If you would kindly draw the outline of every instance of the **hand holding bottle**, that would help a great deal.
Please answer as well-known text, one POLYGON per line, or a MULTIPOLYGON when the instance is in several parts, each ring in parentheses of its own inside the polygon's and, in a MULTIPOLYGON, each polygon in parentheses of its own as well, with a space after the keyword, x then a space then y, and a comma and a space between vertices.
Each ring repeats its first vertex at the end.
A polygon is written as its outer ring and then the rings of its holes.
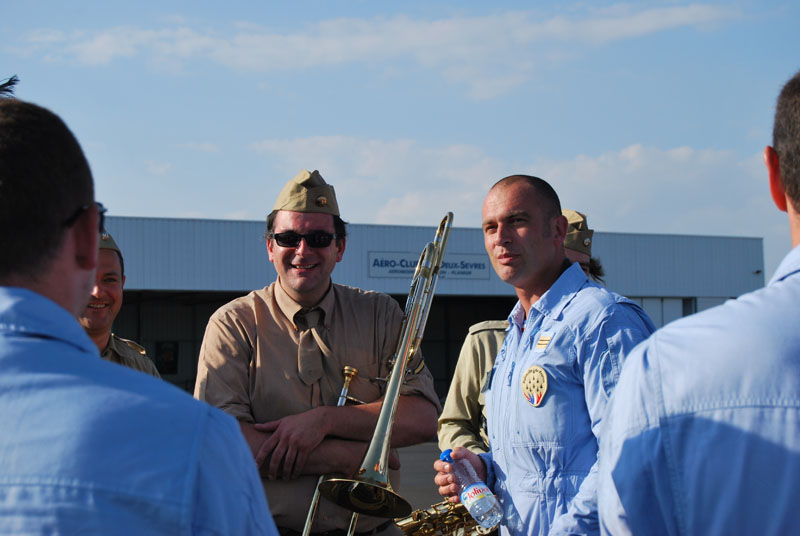
POLYGON ((443 495, 453 497, 448 500, 455 502, 452 481, 457 491, 458 497, 470 513, 482 527, 490 529, 497 525, 502 519, 502 511, 494 495, 482 479, 478 477, 472 463, 469 459, 470 455, 477 458, 474 454, 467 452, 458 452, 455 459, 451 456, 452 450, 448 449, 441 454, 440 461, 433 464, 439 473, 434 480, 440 487, 439 492, 443 495))

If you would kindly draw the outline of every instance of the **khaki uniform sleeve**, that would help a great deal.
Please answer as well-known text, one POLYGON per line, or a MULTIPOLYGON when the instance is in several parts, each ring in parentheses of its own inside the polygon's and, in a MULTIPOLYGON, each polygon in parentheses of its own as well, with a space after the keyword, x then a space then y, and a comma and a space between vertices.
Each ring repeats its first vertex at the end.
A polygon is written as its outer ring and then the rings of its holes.
POLYGON ((147 356, 144 348, 136 342, 125 339, 120 339, 132 351, 131 354, 136 364, 132 367, 158 378, 162 378, 161 377, 153 361, 147 356))
POLYGON ((154 363, 149 357, 145 355, 141 355, 139 360, 138 360, 141 364, 141 368, 140 370, 157 378, 161 378, 161 377, 154 363))
POLYGON ((251 423, 255 422, 250 407, 249 384, 250 372, 253 359, 253 343, 256 334, 248 332, 247 326, 255 326, 251 311, 245 308, 233 310, 226 306, 219 310, 211 317, 207 326, 200 351, 194 397, 221 409, 238 420, 251 423))
POLYGON ((120 364, 127 367, 153 376, 160 379, 161 377, 153 361, 147 356, 143 347, 136 342, 116 336, 112 333, 109 340, 109 344, 106 350, 100 354, 105 359, 120 364))
POLYGON ((492 369, 495 357, 505 336, 505 322, 492 321, 478 324, 471 327, 462 347, 450 386, 444 407, 438 423, 438 437, 440 450, 462 446, 476 453, 488 452, 489 444, 484 425, 485 421, 485 398, 483 390, 488 376, 492 369))

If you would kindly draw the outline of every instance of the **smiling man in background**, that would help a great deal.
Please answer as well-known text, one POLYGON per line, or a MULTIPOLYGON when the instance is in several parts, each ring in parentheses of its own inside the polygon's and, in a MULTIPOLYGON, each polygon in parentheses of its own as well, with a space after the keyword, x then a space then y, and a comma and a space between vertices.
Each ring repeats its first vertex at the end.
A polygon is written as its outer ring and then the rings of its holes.
POLYGON ((107 232, 102 232, 99 239, 98 265, 89 302, 79 318, 81 324, 100 351, 102 358, 152 375, 156 377, 160 376, 154 364, 146 354, 144 348, 133 341, 121 338, 112 333, 112 325, 118 314, 123 302, 123 290, 125 282, 124 261, 121 251, 111 235, 107 232))

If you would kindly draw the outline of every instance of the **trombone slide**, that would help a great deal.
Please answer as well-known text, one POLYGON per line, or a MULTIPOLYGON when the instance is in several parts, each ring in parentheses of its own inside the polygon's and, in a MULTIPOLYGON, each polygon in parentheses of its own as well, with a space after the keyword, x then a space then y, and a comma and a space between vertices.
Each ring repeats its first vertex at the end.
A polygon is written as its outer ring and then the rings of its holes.
POLYGON ((319 484, 319 490, 324 496, 336 504, 357 513, 380 517, 395 518, 408 516, 411 512, 411 505, 393 490, 388 480, 388 459, 391 442, 391 434, 400 394, 400 388, 404 380, 408 362, 418 350, 424 330, 442 263, 452 223, 453 213, 448 213, 440 223, 433 241, 427 244, 423 250, 416 268, 407 300, 401 334, 392 362, 392 367, 375 430, 366 454, 356 474, 351 479, 339 478, 329 478, 319 484))

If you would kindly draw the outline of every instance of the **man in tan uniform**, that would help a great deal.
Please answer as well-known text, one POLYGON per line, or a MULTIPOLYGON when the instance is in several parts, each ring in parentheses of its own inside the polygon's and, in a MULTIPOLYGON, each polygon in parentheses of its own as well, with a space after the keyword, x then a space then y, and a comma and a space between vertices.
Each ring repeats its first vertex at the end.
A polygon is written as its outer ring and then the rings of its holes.
MULTIPOLYGON (((277 281, 219 308, 209 320, 200 353, 195 396, 236 416, 260 468, 273 517, 283 536, 301 532, 319 475, 333 471, 350 475, 358 468, 376 424, 385 383, 375 379, 388 376, 388 362, 396 349, 403 313, 395 301, 387 295, 335 284, 331 280, 331 273, 346 251, 345 223, 341 220, 333 186, 326 183, 318 172, 303 171, 286 184, 267 219, 267 251, 278 274, 277 281), (358 376, 350 385, 350 395, 366 404, 336 407, 345 365, 357 368, 358 376)), ((402 388, 391 443, 396 448, 428 440, 435 435, 438 404, 430 374, 419 356, 410 362, 408 378, 402 388)), ((311 532, 344 531, 349 525, 351 513, 322 498, 311 532)), ((385 519, 360 516, 356 532, 374 534, 397 530, 385 519)))
POLYGON ((119 312, 123 301, 123 289, 125 281, 123 257, 119 248, 110 234, 104 231, 100 234, 97 271, 89 302, 79 318, 80 323, 98 348, 102 358, 161 378, 152 360, 147 356, 143 347, 132 341, 118 337, 111 332, 112 324, 119 312))
POLYGON ((568 225, 568 231, 564 243, 565 253, 568 259, 572 262, 578 262, 585 273, 596 282, 603 283, 604 270, 599 260, 591 256, 591 246, 594 231, 588 227, 588 221, 585 214, 569 209, 563 209, 562 214, 567 217, 568 225))
MULTIPOLYGON (((507 320, 491 320, 477 323, 471 326, 461 349, 444 407, 438 422, 438 437, 440 450, 462 446, 476 453, 485 453, 489 451, 485 412, 485 386, 496 356, 503 342, 508 324, 507 320)), ((604 272, 598 259, 591 257, 591 246, 594 231, 588 227, 587 215, 568 209, 563 209, 562 214, 568 218, 568 229, 564 244, 566 257, 572 262, 578 262, 586 275, 601 283, 604 272)))

